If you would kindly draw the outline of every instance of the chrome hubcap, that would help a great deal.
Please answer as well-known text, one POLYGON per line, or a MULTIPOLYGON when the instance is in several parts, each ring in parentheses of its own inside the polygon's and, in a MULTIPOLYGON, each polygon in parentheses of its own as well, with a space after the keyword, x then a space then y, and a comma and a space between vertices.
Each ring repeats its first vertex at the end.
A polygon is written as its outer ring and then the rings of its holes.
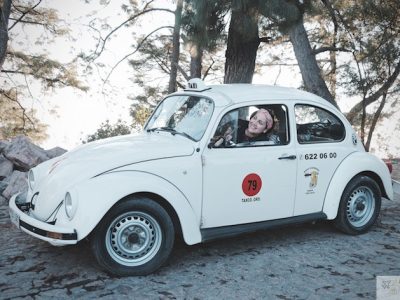
POLYGON ((106 238, 106 248, 111 257, 117 262, 126 266, 136 266, 141 265, 151 260, 158 252, 160 248, 162 239, 162 233, 159 223, 151 216, 142 212, 128 212, 115 219, 110 225, 107 231, 106 238))
POLYGON ((348 200, 347 205, 346 211, 348 219, 351 225, 355 227, 361 227, 367 224, 370 220, 373 215, 375 208, 375 200, 374 195, 371 189, 365 186, 362 186, 353 191, 351 195, 348 200))

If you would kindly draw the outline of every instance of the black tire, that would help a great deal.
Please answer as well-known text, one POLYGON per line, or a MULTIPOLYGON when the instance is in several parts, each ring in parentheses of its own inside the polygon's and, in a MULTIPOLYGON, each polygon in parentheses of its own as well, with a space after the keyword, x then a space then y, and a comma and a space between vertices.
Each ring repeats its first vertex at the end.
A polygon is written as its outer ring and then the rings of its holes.
POLYGON ((381 192, 377 183, 369 177, 365 176, 356 176, 348 183, 342 195, 338 211, 338 215, 334 221, 336 227, 347 234, 355 235, 365 233, 371 228, 378 218, 381 206, 381 192))
POLYGON ((114 206, 105 216, 96 228, 91 239, 91 247, 94 255, 99 265, 109 272, 118 276, 145 275, 152 273, 163 265, 168 258, 173 248, 175 232, 172 220, 164 208, 153 200, 146 198, 130 198, 114 206))

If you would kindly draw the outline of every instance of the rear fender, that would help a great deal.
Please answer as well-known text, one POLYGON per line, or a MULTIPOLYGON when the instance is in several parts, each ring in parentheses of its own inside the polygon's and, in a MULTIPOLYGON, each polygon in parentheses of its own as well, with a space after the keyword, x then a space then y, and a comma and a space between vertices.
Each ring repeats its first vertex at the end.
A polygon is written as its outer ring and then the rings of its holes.
POLYGON ((337 215, 339 205, 342 194, 349 181, 354 177, 361 174, 368 176, 375 180, 380 187, 382 195, 391 200, 393 200, 393 191, 390 174, 388 169, 384 162, 375 156, 365 152, 354 152, 344 159, 335 172, 331 180, 326 193, 323 207, 323 211, 327 216, 328 219, 335 219, 337 215))

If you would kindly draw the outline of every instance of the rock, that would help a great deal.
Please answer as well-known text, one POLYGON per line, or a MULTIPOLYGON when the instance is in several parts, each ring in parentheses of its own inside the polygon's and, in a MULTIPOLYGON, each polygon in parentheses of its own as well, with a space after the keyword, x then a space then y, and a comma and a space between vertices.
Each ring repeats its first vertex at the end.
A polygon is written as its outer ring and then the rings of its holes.
POLYGON ((45 151, 47 155, 49 158, 50 159, 54 158, 55 157, 61 156, 63 154, 67 152, 68 151, 60 147, 55 147, 51 149, 45 151))
POLYGON ((27 194, 27 190, 19 194, 16 198, 16 203, 26 203, 27 194))
POLYGON ((7 206, 8 204, 8 203, 7 199, 0 195, 0 207, 3 206, 7 206))
POLYGON ((40 147, 33 144, 27 137, 23 136, 18 136, 12 140, 10 144, 4 149, 3 153, 5 157, 9 160, 19 169, 26 171, 44 161, 48 160, 49 158, 47 155, 45 150, 40 147))
POLYGON ((0 155, 0 180, 2 180, 11 175, 13 170, 13 163, 8 160, 1 154, 0 155))
POLYGON ((4 181, 0 181, 0 197, 1 195, 7 187, 8 186, 8 182, 4 181))
POLYGON ((15 170, 12 174, 9 181, 9 184, 5 190, 3 191, 2 196, 6 198, 6 199, 10 199, 12 195, 13 195, 19 192, 23 193, 27 191, 28 189, 27 178, 27 174, 26 172, 22 172, 15 170))
POLYGON ((2 153, 6 147, 10 144, 8 141, 0 140, 0 153, 2 153))

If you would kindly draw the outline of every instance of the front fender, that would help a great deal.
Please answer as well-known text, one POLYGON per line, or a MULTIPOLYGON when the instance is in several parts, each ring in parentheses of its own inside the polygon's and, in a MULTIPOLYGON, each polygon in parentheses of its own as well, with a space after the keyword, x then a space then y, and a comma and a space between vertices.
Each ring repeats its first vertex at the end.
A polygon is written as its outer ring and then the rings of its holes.
POLYGON ((336 170, 331 180, 326 193, 323 207, 323 211, 327 216, 328 219, 335 219, 337 215, 339 205, 342 194, 346 186, 351 179, 358 174, 368 172, 375 174, 381 180, 383 187, 388 199, 393 200, 393 189, 391 183, 391 177, 388 169, 384 162, 375 156, 365 152, 354 152, 345 158, 336 170))
POLYGON ((60 222, 60 225, 65 222, 76 229, 78 234, 78 240, 85 238, 97 225, 98 223, 114 204, 126 196, 136 193, 149 192, 157 194, 167 200, 175 210, 178 216, 182 229, 183 236, 186 243, 190 245, 201 242, 200 223, 195 214, 188 200, 182 192, 175 186, 163 178, 150 173, 139 171, 118 171, 108 173, 92 178, 77 185, 70 191, 72 197, 76 197, 78 205, 75 215, 71 221, 65 220, 60 222))

